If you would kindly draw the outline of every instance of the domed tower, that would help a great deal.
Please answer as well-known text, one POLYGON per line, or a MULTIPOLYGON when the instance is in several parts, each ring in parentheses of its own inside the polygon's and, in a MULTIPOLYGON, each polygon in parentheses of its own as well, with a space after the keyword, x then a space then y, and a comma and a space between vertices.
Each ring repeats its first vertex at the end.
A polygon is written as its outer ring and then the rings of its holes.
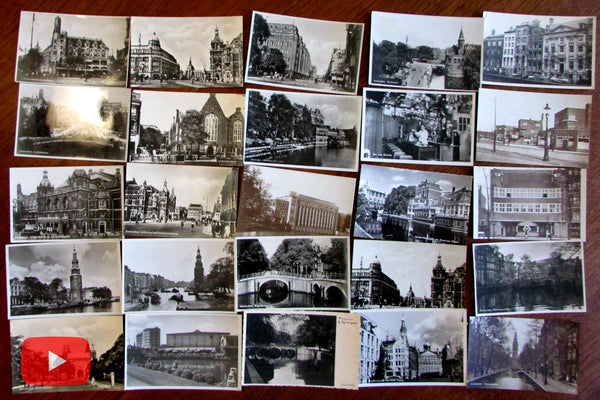
POLYGON ((69 295, 71 303, 79 303, 83 302, 83 298, 82 277, 79 266, 79 262, 77 257, 77 253, 75 247, 74 248, 73 253, 72 266, 70 278, 70 286, 69 295))
POLYGON ((373 272, 381 273, 381 263, 377 258, 377 256, 375 256, 375 260, 370 263, 370 268, 372 271, 373 272))

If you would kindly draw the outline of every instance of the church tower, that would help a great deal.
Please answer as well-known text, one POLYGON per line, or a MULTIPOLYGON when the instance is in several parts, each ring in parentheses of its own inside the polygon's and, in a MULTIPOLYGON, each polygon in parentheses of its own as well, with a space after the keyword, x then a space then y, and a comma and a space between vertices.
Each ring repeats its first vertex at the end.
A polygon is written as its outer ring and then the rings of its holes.
POLYGON ((70 278, 70 287, 69 294, 71 303, 79 303, 83 302, 83 297, 82 278, 79 266, 79 262, 77 257, 77 253, 75 247, 74 248, 73 253, 72 266, 70 278))
POLYGON ((458 49, 462 49, 464 45, 465 41, 464 34, 462 28, 462 26, 459 34, 458 43, 458 49))
POLYGON ((517 363, 519 353, 519 349, 517 333, 515 331, 514 335, 512 347, 512 354, 513 362, 517 363))
POLYGON ((444 290, 444 286, 447 276, 447 272, 442 264, 441 255, 438 255, 438 259, 435 267, 433 268, 431 282, 431 291, 432 307, 436 307, 439 308, 443 307, 444 290))
POLYGON ((197 251, 196 260, 194 270, 194 289, 197 293, 203 291, 205 288, 205 283, 204 270, 203 266, 202 259, 199 247, 198 246, 197 251))

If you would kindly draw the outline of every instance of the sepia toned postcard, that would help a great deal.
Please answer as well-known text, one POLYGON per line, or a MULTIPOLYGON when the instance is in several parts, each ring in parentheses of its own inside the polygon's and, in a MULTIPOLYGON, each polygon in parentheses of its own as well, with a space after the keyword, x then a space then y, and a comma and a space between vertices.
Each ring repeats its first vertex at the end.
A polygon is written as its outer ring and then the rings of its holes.
POLYGON ((477 161, 526 165, 586 168, 589 164, 592 112, 592 95, 557 94, 547 93, 485 89, 479 89, 476 152, 477 161))
POLYGON ((249 90, 246 94, 247 123, 245 139, 244 160, 245 164, 269 164, 316 169, 358 171, 358 146, 361 115, 361 100, 359 96, 343 96, 290 92, 277 92, 266 90, 249 90))
POLYGON ((364 89, 363 100, 363 120, 361 156, 362 161, 397 163, 465 165, 472 165, 475 112, 475 94, 468 92, 457 93, 445 92, 408 91, 373 89, 364 89))
POLYGON ((490 12, 483 12, 484 47, 482 66, 482 83, 505 86, 563 89, 594 89, 596 32, 596 16, 564 16, 532 15, 490 12))
POLYGON ((305 235, 348 236, 350 232, 356 179, 354 178, 256 166, 246 166, 243 171, 240 199, 240 210, 238 216, 238 236, 280 236, 305 235))
POLYGON ((359 387, 410 386, 465 386, 466 378, 467 316, 466 309, 380 310, 370 310, 352 311, 361 317, 359 387))
POLYGON ((109 166, 10 168, 11 233, 11 242, 48 241, 71 239, 120 239, 123 234, 123 166, 109 166))
POLYGON ((243 16, 230 16, 226 17, 131 17, 131 42, 129 71, 131 88, 208 88, 239 87, 243 86, 244 71, 243 66, 243 16))
POLYGON ((205 311, 235 311, 235 241, 231 239, 124 239, 123 244, 123 290, 124 296, 123 313, 140 312, 168 312, 198 310, 205 311))
POLYGON ((151 163, 222 165, 234 166, 242 166, 244 124, 244 95, 236 94, 193 93, 140 90, 134 90, 132 96, 130 119, 128 160, 132 162, 151 163))
POLYGON ((125 237, 196 238, 226 238, 235 236, 236 228, 238 177, 238 168, 199 166, 159 165, 128 163, 127 168, 127 179, 125 183, 125 200, 124 215, 125 237))
POLYGON ((383 86, 429 89, 476 90, 480 87, 480 71, 483 18, 453 17, 389 13, 373 11, 371 17, 371 41, 369 71, 369 84, 383 86))
POLYGON ((318 387, 344 389, 358 389, 359 339, 360 318, 357 314, 322 312, 299 312, 287 311, 283 312, 245 311, 244 316, 244 355, 243 360, 244 386, 285 386, 318 387))
POLYGON ((22 84, 19 87, 19 101, 15 145, 15 156, 82 159, 109 161, 125 161, 126 157, 130 90, 123 88, 74 87, 22 84))
POLYGON ((236 242, 237 246, 237 292, 239 309, 258 308, 281 308, 349 310, 349 238, 319 236, 309 237, 279 237, 238 238, 236 242))
POLYGON ((237 314, 189 312, 182 318, 180 314, 126 314, 125 319, 126 344, 125 390, 142 389, 182 389, 241 390, 241 370, 242 316, 237 314))
POLYGON ((329 93, 348 94, 357 94, 364 24, 311 19, 253 11, 252 23, 247 61, 245 81, 249 83, 329 93))
POLYGON ((79 86, 113 86, 126 87, 127 78, 130 17, 93 16, 22 11, 20 18, 15 80, 19 82, 32 82, 40 84, 79 86))

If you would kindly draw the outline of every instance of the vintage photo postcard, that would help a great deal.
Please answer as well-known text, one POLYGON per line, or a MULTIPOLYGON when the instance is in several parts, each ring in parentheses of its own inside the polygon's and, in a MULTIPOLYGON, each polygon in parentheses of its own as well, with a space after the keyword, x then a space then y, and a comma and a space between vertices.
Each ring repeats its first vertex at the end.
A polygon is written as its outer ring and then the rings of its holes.
POLYGON ((596 16, 556 16, 515 14, 491 12, 483 12, 484 45, 482 67, 482 83, 504 86, 585 89, 594 89, 595 44, 596 16))
POLYGON ((130 121, 128 160, 134 162, 179 164, 199 164, 241 166, 242 162, 244 122, 244 95, 236 94, 192 93, 142 90, 134 90, 132 94, 130 121))
POLYGON ((373 11, 371 21, 371 43, 369 69, 369 84, 373 85, 414 88, 477 90, 480 85, 480 68, 483 18, 455 17, 388 13, 373 11))
POLYGON ((11 242, 23 242, 37 240, 90 239, 122 238, 123 230, 122 204, 123 200, 123 166, 111 166, 10 168, 11 234, 11 242))
POLYGON ((359 238, 445 244, 466 245, 470 215, 472 192, 472 176, 377 166, 365 164, 361 168, 353 237, 359 238))
POLYGON ((181 239, 124 239, 123 244, 123 291, 124 295, 123 312, 151 312, 162 311, 167 312, 196 310, 209 311, 235 311, 234 285, 235 281, 235 243, 233 239, 197 239, 193 240, 181 239))
POLYGON ((584 280, 583 244, 578 241, 544 241, 542 242, 499 242, 492 244, 473 244, 473 251, 475 286, 475 306, 476 315, 501 315, 570 312, 586 312, 584 280))
POLYGON ((322 387, 344 389, 358 389, 359 334, 360 318, 357 314, 321 312, 273 312, 245 311, 244 316, 244 385, 322 387))
POLYGON ((124 88, 74 87, 21 84, 19 88, 19 101, 15 145, 15 156, 85 159, 125 162, 126 155, 130 91, 124 88))
POLYGON ((187 389, 241 390, 240 370, 241 366, 242 315, 193 312, 184 316, 171 314, 129 314, 125 315, 126 325, 126 341, 125 386, 126 390, 137 389, 187 389))
POLYGON ((428 310, 369 310, 355 311, 361 318, 359 383, 361 387, 400 386, 465 386, 466 377, 467 315, 465 309, 430 309, 428 310))
POLYGON ((183 88, 238 87, 243 86, 243 16, 231 16, 227 17, 131 17, 131 43, 129 73, 131 87, 158 88, 183 88))
POLYGON ((550 93, 480 89, 478 103, 476 154, 477 161, 527 165, 587 168, 589 161, 592 113, 592 95, 554 94, 550 93))
POLYGON ((364 89, 363 104, 363 121, 361 153, 361 160, 377 162, 464 165, 472 165, 473 144, 475 113, 475 94, 468 92, 461 93, 414 91, 393 91, 377 89, 364 89))
POLYGON ((328 95, 296 92, 279 92, 249 89, 246 96, 247 106, 247 123, 245 140, 244 159, 245 164, 272 164, 313 169, 358 171, 358 147, 361 116, 361 98, 357 96, 328 95))
POLYGON ((130 17, 92 16, 21 11, 15 80, 19 82, 33 82, 43 84, 61 84, 75 86, 113 86, 126 87, 127 76, 130 17))
POLYGON ((254 11, 252 22, 245 80, 249 83, 339 94, 357 94, 360 63, 364 24, 309 19, 254 11))
POLYGON ((473 231, 474 239, 537 240, 558 240, 579 239, 585 241, 586 225, 586 170, 573 168, 520 168, 474 167, 474 184, 478 194, 474 199, 474 227, 473 231))
POLYGON ((42 243, 6 246, 6 264, 8 304, 8 318, 36 316, 48 316, 72 314, 121 314, 121 284, 119 276, 121 272, 120 241, 85 241, 42 243))
POLYGON ((255 308, 283 308, 349 310, 349 238, 317 236, 313 237, 280 237, 237 238, 237 285, 238 309, 255 308))
POLYGON ((497 389, 549 392, 577 395, 578 382, 578 361, 580 324, 564 320, 494 317, 488 317, 470 317, 468 356, 468 388, 497 389))
POLYGON ((263 236, 322 235, 349 236, 353 208, 356 179, 354 178, 256 166, 248 166, 244 168, 240 196, 240 209, 238 217, 238 236, 263 236))
POLYGON ((199 238, 226 238, 235 236, 236 226, 238 179, 238 168, 197 166, 155 165, 128 163, 127 168, 127 179, 125 185, 125 198, 124 215, 125 237, 199 238))
POLYGON ((124 345, 123 316, 84 316, 57 316, 50 318, 30 318, 10 321, 10 329, 12 364, 12 394, 46 393, 69 391, 106 391, 123 390, 124 378, 124 345))
POLYGON ((354 240, 351 280, 351 309, 408 308, 464 308, 465 274, 467 251, 466 246, 460 246, 444 244, 412 243, 385 241, 354 240))

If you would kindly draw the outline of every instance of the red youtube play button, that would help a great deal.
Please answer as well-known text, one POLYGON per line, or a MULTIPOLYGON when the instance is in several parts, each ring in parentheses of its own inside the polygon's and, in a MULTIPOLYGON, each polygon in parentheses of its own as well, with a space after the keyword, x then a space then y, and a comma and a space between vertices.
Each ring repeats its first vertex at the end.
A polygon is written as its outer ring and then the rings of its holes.
POLYGON ((86 339, 75 337, 35 337, 24 340, 21 349, 21 372, 23 380, 28 384, 37 385, 59 386, 66 385, 80 385, 86 383, 89 379, 91 364, 91 355, 89 343, 86 339))

